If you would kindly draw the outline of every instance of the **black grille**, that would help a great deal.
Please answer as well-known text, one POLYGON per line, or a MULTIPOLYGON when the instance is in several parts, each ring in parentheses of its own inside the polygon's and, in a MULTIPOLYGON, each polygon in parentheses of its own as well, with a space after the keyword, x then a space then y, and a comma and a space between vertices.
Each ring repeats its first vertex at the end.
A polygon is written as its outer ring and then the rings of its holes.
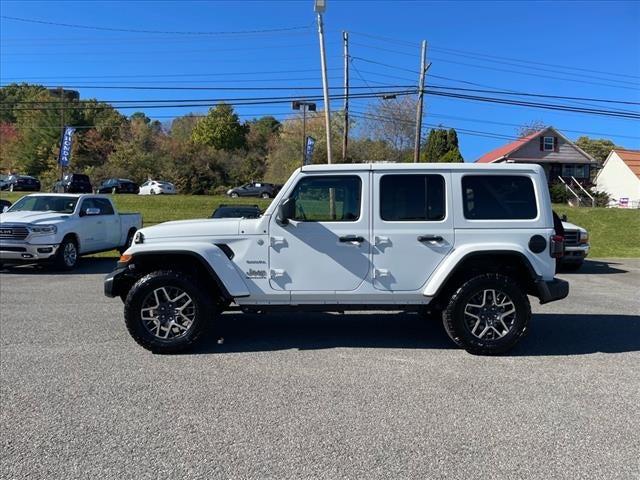
POLYGON ((579 243, 579 232, 577 231, 569 231, 565 230, 564 240, 565 244, 565 246, 577 246, 579 243))
POLYGON ((26 252, 26 248, 24 247, 16 247, 6 246, 0 245, 0 251, 17 252, 26 252))
POLYGON ((6 225, 0 225, 0 239, 15 240, 24 240, 28 236, 29 232, 27 228, 20 226, 14 226, 4 224, 6 225))

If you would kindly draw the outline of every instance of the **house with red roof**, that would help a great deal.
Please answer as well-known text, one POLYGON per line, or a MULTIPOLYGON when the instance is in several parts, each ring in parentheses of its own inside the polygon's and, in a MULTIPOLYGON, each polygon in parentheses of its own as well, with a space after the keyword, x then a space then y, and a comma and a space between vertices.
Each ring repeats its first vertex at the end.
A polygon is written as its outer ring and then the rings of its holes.
POLYGON ((571 183, 574 179, 581 184, 591 184, 592 172, 599 167, 596 160, 577 146, 564 135, 553 127, 549 126, 518 139, 489 152, 477 159, 476 163, 497 163, 502 162, 525 163, 533 163, 540 164, 544 169, 550 183, 556 183, 561 176, 567 183, 571 183))
POLYGON ((616 206, 631 208, 640 208, 640 151, 634 150, 614 149, 609 154, 595 179, 596 190, 607 192, 616 206))

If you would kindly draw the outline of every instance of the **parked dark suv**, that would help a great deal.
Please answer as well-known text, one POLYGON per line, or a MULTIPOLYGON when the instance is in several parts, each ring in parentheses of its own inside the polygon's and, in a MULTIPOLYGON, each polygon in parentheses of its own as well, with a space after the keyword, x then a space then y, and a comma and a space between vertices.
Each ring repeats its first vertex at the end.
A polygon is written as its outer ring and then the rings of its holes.
POLYGON ((280 185, 275 185, 270 183, 256 182, 252 182, 241 186, 233 188, 227 191, 227 195, 233 198, 242 197, 251 197, 272 198, 276 196, 281 187, 280 185))
POLYGON ((9 175, 4 182, 2 189, 12 191, 40 191, 41 187, 40 181, 34 177, 23 175, 9 175))
POLYGON ((97 193, 103 193, 124 194, 122 193, 137 194, 139 191, 139 186, 134 182, 130 180, 126 179, 111 178, 104 181, 99 185, 97 189, 97 193))
POLYGON ((262 213, 257 205, 231 205, 221 204, 214 211, 211 216, 211 218, 259 218, 262 213))
POLYGON ((66 174, 61 181, 59 181, 54 184, 53 191, 57 193, 92 193, 92 186, 89 177, 83 174, 66 174))

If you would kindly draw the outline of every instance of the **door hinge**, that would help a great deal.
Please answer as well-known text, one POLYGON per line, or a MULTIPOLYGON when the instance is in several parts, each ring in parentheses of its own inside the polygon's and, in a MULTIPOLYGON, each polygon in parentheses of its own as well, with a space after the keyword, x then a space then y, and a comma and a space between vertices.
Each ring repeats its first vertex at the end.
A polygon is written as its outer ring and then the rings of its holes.
POLYGON ((271 269, 270 272, 270 278, 274 279, 276 278, 285 276, 285 270, 283 269, 271 269))
POLYGON ((270 237, 270 247, 286 246, 288 244, 287 243, 284 237, 277 237, 274 236, 270 237))
POLYGON ((374 269, 374 278, 386 277, 390 275, 390 273, 388 269, 374 269))

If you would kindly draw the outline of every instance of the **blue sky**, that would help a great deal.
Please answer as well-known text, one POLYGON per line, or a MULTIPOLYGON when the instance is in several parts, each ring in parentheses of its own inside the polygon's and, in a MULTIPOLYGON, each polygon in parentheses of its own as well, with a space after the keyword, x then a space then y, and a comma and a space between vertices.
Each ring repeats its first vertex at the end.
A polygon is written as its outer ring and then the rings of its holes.
MULTIPOLYGON (((196 99, 305 95, 311 92, 300 88, 321 86, 318 44, 312 0, 255 2, 94 2, 0 2, 2 16, 111 28, 171 32, 223 32, 303 27, 283 32, 213 35, 106 31, 21 22, 3 18, 0 24, 0 82, 20 81, 77 87, 82 97, 111 100, 196 99), (96 88, 108 86, 286 87, 280 91, 170 91, 96 88)), ((418 76, 420 40, 429 42, 428 59, 432 64, 427 77, 427 86, 500 89, 522 92, 640 102, 640 2, 455 2, 347 1, 329 0, 325 17, 330 87, 342 87, 342 30, 350 31, 351 82, 354 87, 416 85, 418 76)), ((537 120, 557 127, 573 140, 585 132, 593 137, 607 137, 628 148, 640 148, 640 122, 635 120, 476 102, 428 95, 426 101, 424 123, 458 128, 462 153, 468 161, 504 143, 516 133, 517 125, 537 120)), ((238 107, 243 119, 270 113, 282 119, 291 113, 289 104, 238 107)), ((207 107, 165 108, 145 109, 149 116, 164 121, 181 114, 206 111, 207 107)), ((589 108, 640 110, 640 106, 558 100, 553 102, 589 108)), ((369 100, 352 101, 353 112, 366 112, 369 100)), ((331 108, 339 109, 342 102, 337 99, 331 108)), ((531 98, 535 101, 552 102, 547 99, 531 98)), ((370 92, 366 87, 355 91, 370 92)))

